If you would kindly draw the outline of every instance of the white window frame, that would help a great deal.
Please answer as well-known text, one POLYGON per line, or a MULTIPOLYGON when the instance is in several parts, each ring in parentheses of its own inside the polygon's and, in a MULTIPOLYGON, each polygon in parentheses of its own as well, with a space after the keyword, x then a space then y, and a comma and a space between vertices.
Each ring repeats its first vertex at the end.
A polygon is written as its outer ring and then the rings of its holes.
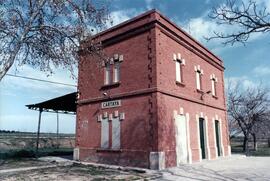
POLYGON ((183 59, 181 58, 181 54, 179 53, 177 54, 173 54, 173 59, 175 62, 176 78, 176 82, 179 83, 183 83, 183 65, 185 65, 185 59, 183 59))
POLYGON ((102 118, 101 123, 101 143, 100 147, 103 149, 108 149, 109 147, 109 120, 107 116, 106 118, 102 118))
POLYGON ((200 67, 200 65, 196 65, 198 66, 194 66, 195 74, 196 84, 196 88, 197 90, 201 90, 202 92, 202 79, 203 71, 200 67))
POLYGON ((111 82, 111 67, 109 63, 106 63, 104 70, 104 83, 105 85, 109 85, 111 82))
POLYGON ((113 82, 116 83, 120 82, 120 62, 118 61, 117 60, 114 64, 114 78, 113 82))
POLYGON ((176 69, 176 81, 178 82, 182 82, 182 77, 181 72, 182 74, 181 66, 181 62, 177 60, 175 61, 176 69))
POLYGON ((215 74, 212 74, 210 77, 212 90, 212 94, 213 96, 217 96, 217 77, 216 79, 215 74))
POLYGON ((196 87, 198 90, 202 90, 202 84, 201 86, 202 80, 201 81, 202 77, 200 76, 202 76, 200 71, 196 71, 196 87))

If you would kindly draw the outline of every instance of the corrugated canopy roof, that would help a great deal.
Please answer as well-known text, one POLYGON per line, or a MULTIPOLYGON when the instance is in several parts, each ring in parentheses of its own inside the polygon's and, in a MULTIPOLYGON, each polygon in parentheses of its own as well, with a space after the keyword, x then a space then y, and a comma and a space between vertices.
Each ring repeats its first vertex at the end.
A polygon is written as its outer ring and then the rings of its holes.
POLYGON ((25 106, 29 108, 30 109, 37 110, 41 110, 47 112, 55 112, 71 114, 76 114, 76 104, 77 92, 73 92, 73 93, 68 94, 58 97, 52 99, 39 103, 27 105, 25 106))

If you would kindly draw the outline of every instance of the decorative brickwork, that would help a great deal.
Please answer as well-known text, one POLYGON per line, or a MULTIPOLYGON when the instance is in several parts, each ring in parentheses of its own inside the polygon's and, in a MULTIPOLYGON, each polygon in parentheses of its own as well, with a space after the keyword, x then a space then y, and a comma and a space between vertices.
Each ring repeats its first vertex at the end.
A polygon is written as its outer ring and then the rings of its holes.
MULTIPOLYGON (((96 55, 80 54, 78 89, 80 96, 78 100, 76 131, 76 146, 74 154, 75 159, 92 162, 160 169, 176 166, 180 164, 197 162, 203 159, 215 159, 219 156, 226 156, 230 154, 224 87, 224 69, 222 61, 190 36, 158 12, 151 10, 126 22, 100 33, 94 37, 93 41, 101 40, 107 59, 103 62, 96 55), (104 73, 106 64, 112 66, 117 74, 112 80, 118 81, 104 86, 104 73), (196 72, 200 73, 200 89, 197 91, 196 72), (216 80, 214 96, 211 80, 216 80)), ((87 41, 81 46, 88 46, 87 41)))

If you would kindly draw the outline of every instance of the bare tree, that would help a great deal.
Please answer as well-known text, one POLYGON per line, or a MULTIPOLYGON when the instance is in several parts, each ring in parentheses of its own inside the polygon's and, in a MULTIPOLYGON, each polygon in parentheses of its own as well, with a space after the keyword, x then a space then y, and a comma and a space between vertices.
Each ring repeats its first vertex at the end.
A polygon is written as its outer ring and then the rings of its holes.
MULTIPOLYGON (((253 139, 253 144, 254 150, 257 150, 257 138, 262 139, 268 139, 268 143, 270 140, 270 109, 261 119, 261 121, 254 125, 254 128, 252 130, 251 135, 253 139)), ((268 145, 269 146, 270 148, 270 145, 268 145)))
POLYGON ((248 148, 249 141, 249 137, 253 135, 254 140, 254 144, 256 144, 256 132, 263 129, 263 126, 266 120, 269 119, 269 111, 270 101, 267 89, 266 89, 261 86, 244 89, 240 89, 239 83, 236 87, 228 89, 228 112, 230 120, 238 124, 238 125, 241 130, 244 137, 243 146, 243 150, 249 155, 249 146, 248 148))
POLYGON ((233 138, 238 136, 242 132, 237 122, 229 115, 228 120, 229 133, 230 135, 229 134, 230 139, 234 139, 233 138))
POLYGON ((212 37, 206 38, 209 40, 218 38, 220 39, 224 39, 224 44, 233 44, 237 42, 246 43, 249 39, 251 34, 260 33, 268 33, 270 30, 270 14, 267 9, 264 3, 259 3, 255 1, 251 0, 247 1, 227 0, 226 3, 218 7, 213 8, 209 16, 210 18, 215 20, 218 24, 231 26, 231 27, 237 29, 233 32, 225 33, 216 31, 212 37))
MULTIPOLYGON (((52 73, 53 67, 64 67, 69 69, 73 73, 74 66, 76 66, 78 58, 77 53, 79 49, 79 43, 85 39, 90 37, 94 28, 94 30, 103 28, 106 22, 109 18, 106 4, 99 4, 90 0, 0 0, 0 81, 15 62, 18 65, 29 65, 42 71, 52 73)), ((97 53, 101 50, 99 44, 93 44, 92 47, 87 49, 89 53, 97 53)))

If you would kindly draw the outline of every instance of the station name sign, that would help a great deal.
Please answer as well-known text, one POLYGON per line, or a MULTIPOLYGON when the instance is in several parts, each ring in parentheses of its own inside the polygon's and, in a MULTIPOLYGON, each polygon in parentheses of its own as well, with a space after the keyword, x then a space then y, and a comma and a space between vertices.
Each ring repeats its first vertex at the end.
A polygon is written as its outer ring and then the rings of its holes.
POLYGON ((101 107, 102 109, 109 108, 117 107, 121 106, 121 100, 112 100, 114 101, 109 101, 103 102, 101 103, 101 107))

